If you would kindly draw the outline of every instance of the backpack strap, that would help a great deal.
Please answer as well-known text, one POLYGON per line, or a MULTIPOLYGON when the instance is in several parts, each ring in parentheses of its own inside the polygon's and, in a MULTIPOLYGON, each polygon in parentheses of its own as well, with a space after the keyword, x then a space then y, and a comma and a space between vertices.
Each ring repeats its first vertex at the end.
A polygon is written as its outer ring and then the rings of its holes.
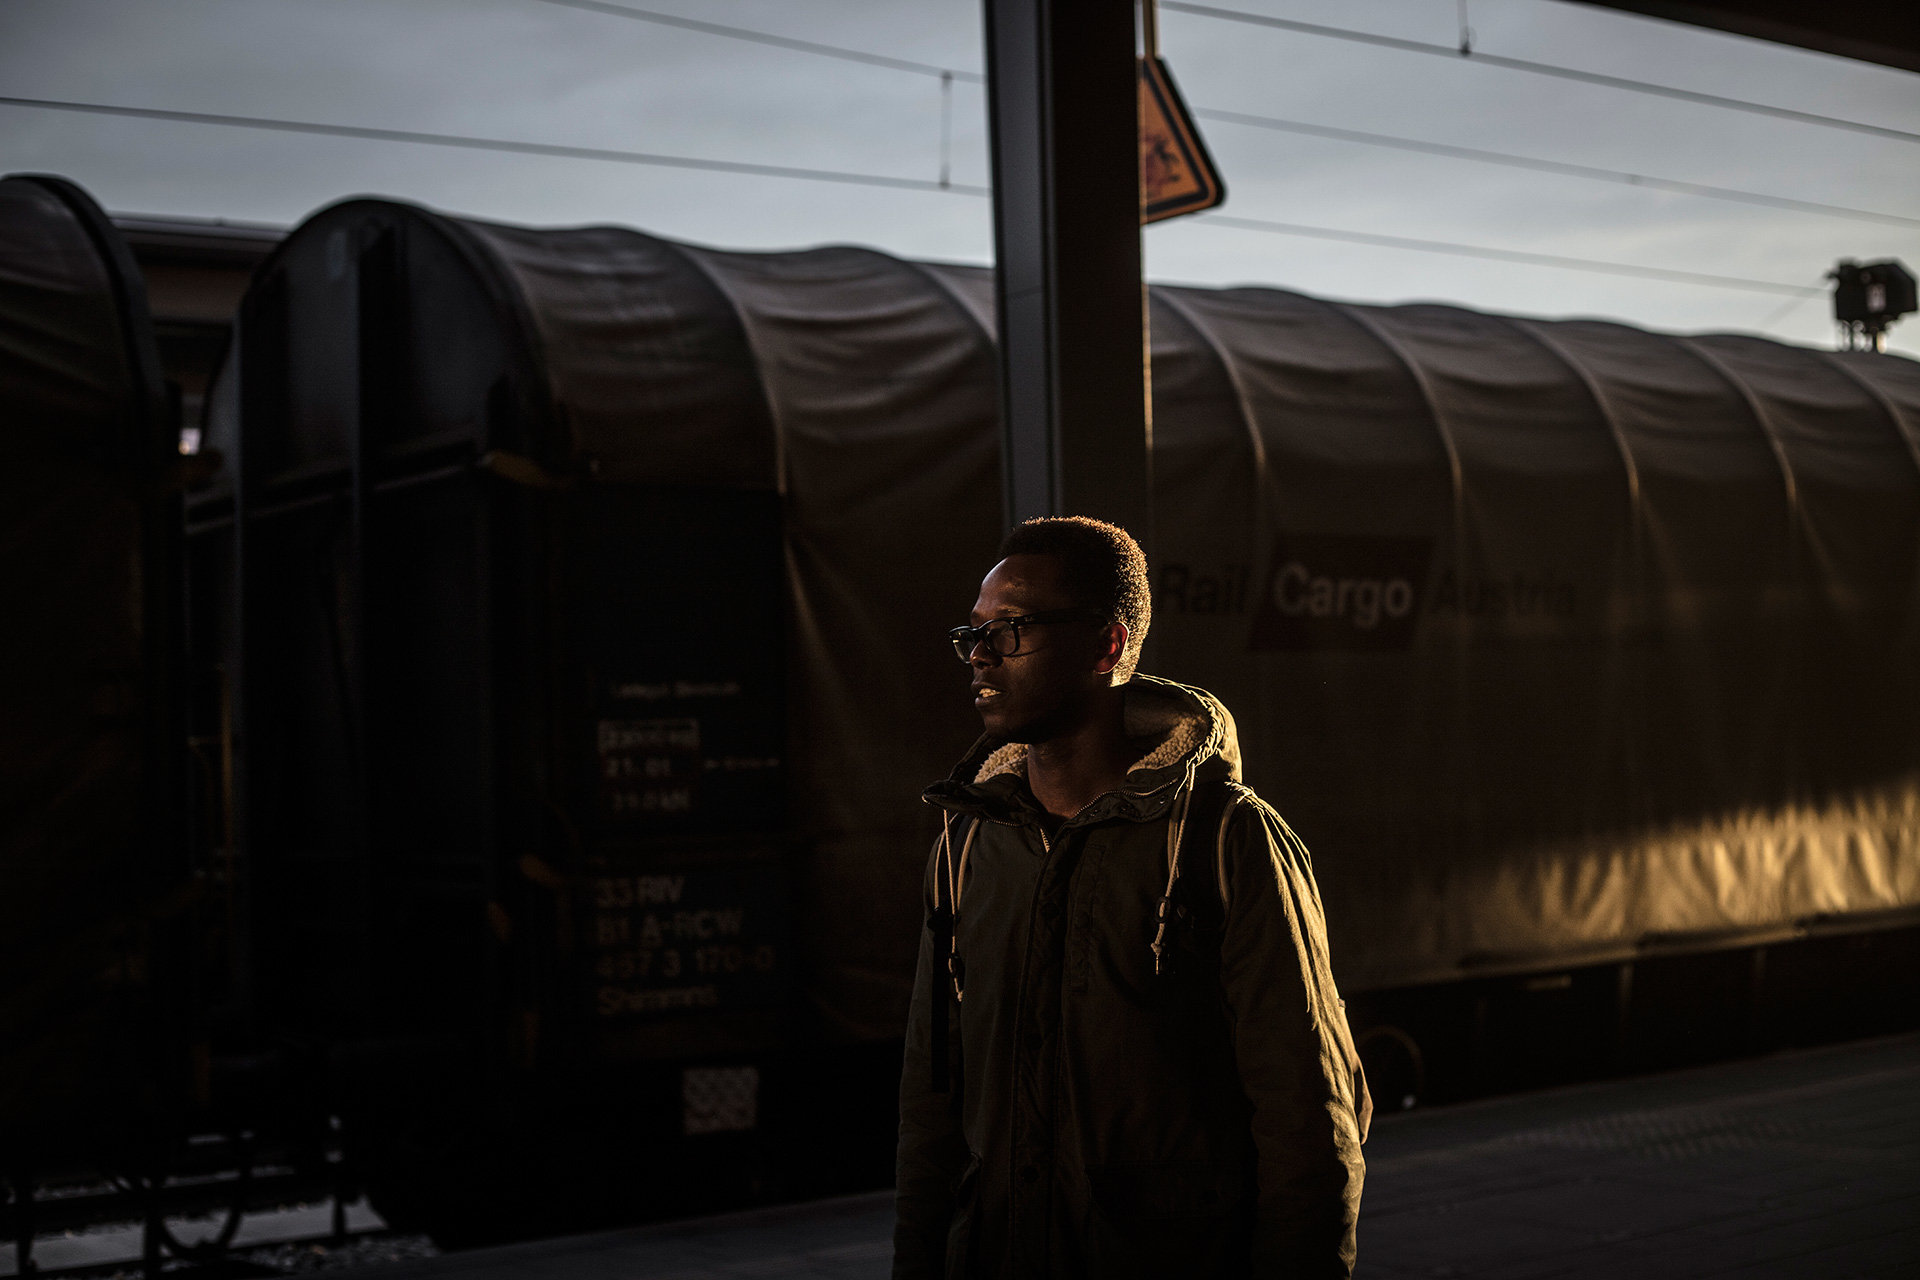
POLYGON ((933 1093, 948 1093, 951 1085, 948 990, 957 1004, 962 998, 964 985, 964 965, 957 951, 958 906, 965 883, 969 854, 979 826, 978 818, 970 818, 956 858, 952 838, 953 815, 949 811, 943 815, 943 827, 933 870, 934 904, 927 921, 938 968, 929 971, 928 1008, 932 1019, 930 1030, 931 1085, 933 1093), (940 968, 945 970, 946 980, 940 978, 940 968))
POLYGON ((1235 782, 1227 782, 1223 784, 1224 797, 1220 808, 1214 850, 1215 877, 1223 916, 1230 910, 1232 897, 1231 882, 1226 863, 1226 841, 1234 810, 1253 793, 1243 785, 1235 782))
MULTIPOLYGON (((1156 909, 1155 935, 1151 946, 1154 956, 1154 973, 1160 976, 1166 974, 1169 949, 1167 933, 1177 908, 1175 899, 1183 863, 1190 866, 1197 860, 1195 855, 1215 828, 1220 828, 1215 846, 1224 849, 1225 816, 1238 797, 1235 786, 1225 779, 1211 779, 1203 782, 1189 782, 1181 796, 1176 799, 1169 820, 1168 843, 1168 877, 1166 889, 1156 909)), ((1222 891, 1222 908, 1224 913, 1227 899, 1222 891)))

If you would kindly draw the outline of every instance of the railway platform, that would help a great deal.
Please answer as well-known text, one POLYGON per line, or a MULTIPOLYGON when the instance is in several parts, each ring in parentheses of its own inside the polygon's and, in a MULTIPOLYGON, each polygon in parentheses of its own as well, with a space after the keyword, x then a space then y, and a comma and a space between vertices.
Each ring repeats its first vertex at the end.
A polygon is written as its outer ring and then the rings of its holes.
MULTIPOLYGON (((1375 1280, 1469 1276, 1491 1280, 1738 1280, 1920 1276, 1920 1035, 1906 1035, 1638 1078, 1611 1081, 1378 1118, 1370 1139, 1357 1275, 1375 1280)), ((891 1194, 877 1194, 391 1264, 352 1273, 367 1280, 871 1280, 888 1274, 891 1194)))

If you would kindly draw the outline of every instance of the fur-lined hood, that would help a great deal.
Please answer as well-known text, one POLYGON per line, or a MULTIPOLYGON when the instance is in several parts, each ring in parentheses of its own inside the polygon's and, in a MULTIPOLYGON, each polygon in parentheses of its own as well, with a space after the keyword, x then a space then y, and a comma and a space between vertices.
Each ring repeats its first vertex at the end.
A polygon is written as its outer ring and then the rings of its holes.
MULTIPOLYGON (((1203 689, 1137 673, 1124 688, 1123 711, 1127 736, 1141 754, 1129 770, 1125 787, 1101 797, 1075 820, 1098 821, 1114 816, 1144 822, 1163 815, 1180 791, 1197 780, 1240 778, 1240 753, 1233 718, 1221 702, 1203 689)), ((930 786, 922 797, 927 803, 956 812, 1020 825, 1036 820, 1041 813, 1025 783, 1027 746, 983 735, 947 779, 930 786)))

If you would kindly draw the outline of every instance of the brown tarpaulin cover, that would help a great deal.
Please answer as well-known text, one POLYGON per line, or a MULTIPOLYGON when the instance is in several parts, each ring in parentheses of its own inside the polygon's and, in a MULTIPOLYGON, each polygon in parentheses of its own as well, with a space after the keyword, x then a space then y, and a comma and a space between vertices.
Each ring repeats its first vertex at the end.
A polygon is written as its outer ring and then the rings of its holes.
POLYGON ((0 1129, 23 1118, 54 1125, 57 1104, 118 1067, 95 1043, 101 991, 130 976, 124 933, 131 913, 153 894, 165 841, 152 840, 141 822, 151 800, 146 758, 150 716, 143 498, 160 415, 157 358, 129 258, 115 259, 106 220, 82 192, 58 180, 12 176, 0 181, 0 589, 6 612, 0 631, 0 1129))
MULTIPOLYGON (((1519 320, 1444 306, 1352 307, 1272 289, 1152 289, 1156 603, 1145 669, 1213 690, 1237 716, 1249 780, 1287 815, 1314 852, 1342 983, 1358 990, 1595 957, 1655 938, 1715 935, 1920 905, 1920 612, 1920 365, 1891 356, 1831 354, 1740 336, 1673 337, 1604 322, 1519 320)), ((934 823, 918 792, 947 771, 978 729, 943 631, 964 619, 1002 528, 990 273, 847 248, 756 255, 710 251, 616 229, 533 231, 468 222, 459 225, 519 294, 573 444, 609 482, 775 486, 785 495, 793 636, 791 773, 805 855, 800 925, 815 1004, 852 1035, 898 1033, 919 929, 916 889, 934 823)))

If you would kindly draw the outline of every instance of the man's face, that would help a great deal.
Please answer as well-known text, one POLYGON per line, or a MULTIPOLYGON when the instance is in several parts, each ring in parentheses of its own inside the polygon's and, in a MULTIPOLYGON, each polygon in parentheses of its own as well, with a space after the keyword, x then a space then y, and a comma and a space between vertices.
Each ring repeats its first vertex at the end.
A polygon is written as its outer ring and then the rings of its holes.
MULTIPOLYGON (((1098 690, 1107 686, 1125 642, 1125 627, 1115 624, 1104 627, 1096 619, 1031 625, 1020 629, 1019 652, 1002 658, 983 644, 974 647, 970 661, 975 705, 988 733, 1009 741, 1027 743, 1045 742, 1084 721, 1098 690)), ((992 620, 1073 608, 1074 603, 1062 584, 1059 562, 1050 555, 1011 555, 988 572, 969 620, 975 627, 992 620)))

